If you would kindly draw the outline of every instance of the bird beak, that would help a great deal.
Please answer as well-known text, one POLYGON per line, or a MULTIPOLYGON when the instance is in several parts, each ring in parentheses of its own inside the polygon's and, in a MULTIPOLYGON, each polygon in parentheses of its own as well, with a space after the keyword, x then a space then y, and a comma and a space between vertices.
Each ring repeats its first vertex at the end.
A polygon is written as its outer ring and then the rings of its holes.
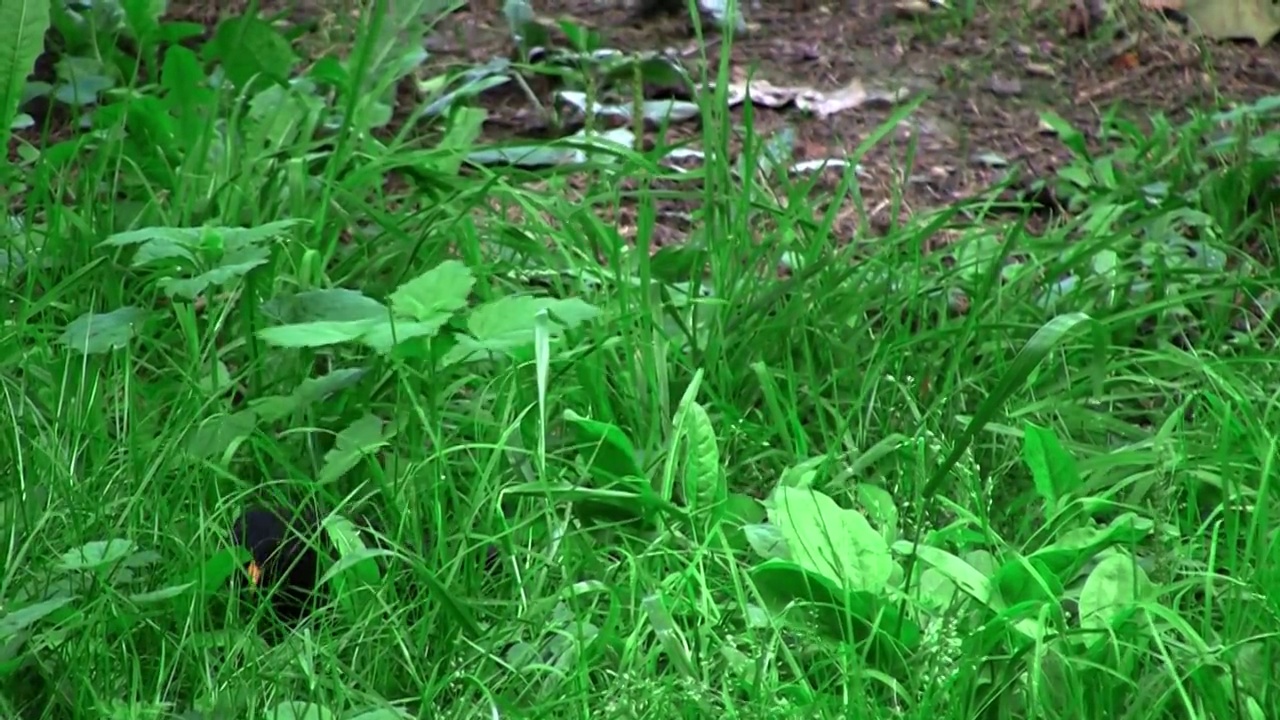
POLYGON ((258 586, 261 580, 262 570, 256 562, 251 562, 247 568, 247 572, 251 585, 258 586))

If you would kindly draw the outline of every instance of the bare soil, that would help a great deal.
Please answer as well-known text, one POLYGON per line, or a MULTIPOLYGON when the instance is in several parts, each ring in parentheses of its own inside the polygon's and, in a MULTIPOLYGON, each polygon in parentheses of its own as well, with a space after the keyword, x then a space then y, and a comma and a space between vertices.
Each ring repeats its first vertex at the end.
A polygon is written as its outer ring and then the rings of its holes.
MULTIPOLYGON (((977 195, 1018 167, 1027 178, 1047 177, 1070 157, 1067 148, 1040 125, 1043 112, 1065 117, 1096 148, 1101 117, 1114 110, 1142 125, 1155 113, 1177 120, 1228 101, 1250 101, 1280 90, 1280 46, 1197 42, 1176 22, 1137 7, 1114 7, 1109 21, 1093 19, 1077 0, 1044 0, 983 4, 968 21, 957 21, 953 13, 923 6, 907 13, 894 0, 866 0, 836 3, 764 0, 765 7, 745 9, 749 30, 733 38, 730 61, 735 73, 781 85, 833 90, 859 80, 868 87, 923 93, 927 98, 913 116, 862 159, 861 209, 847 208, 843 231, 851 235, 858 226, 884 230, 911 213, 977 195)), ((534 4, 543 17, 566 18, 602 33, 605 46, 634 51, 681 50, 687 60, 698 55, 687 17, 639 20, 631 6, 594 0, 557 0, 534 4)), ((893 112, 894 107, 868 105, 821 118, 792 109, 752 108, 755 133, 764 137, 786 127, 795 133, 796 160, 846 157, 893 112)), ((460 62, 476 62, 512 52, 501 10, 475 4, 440 26, 436 50, 460 62)), ((537 127, 528 103, 514 94, 494 94, 490 137, 505 139, 537 127)), ((706 47, 712 77, 727 43, 712 34, 706 47)), ((837 184, 840 174, 827 170, 819 180, 820 190, 837 184)), ((740 107, 734 116, 739 128, 746 122, 740 107)))

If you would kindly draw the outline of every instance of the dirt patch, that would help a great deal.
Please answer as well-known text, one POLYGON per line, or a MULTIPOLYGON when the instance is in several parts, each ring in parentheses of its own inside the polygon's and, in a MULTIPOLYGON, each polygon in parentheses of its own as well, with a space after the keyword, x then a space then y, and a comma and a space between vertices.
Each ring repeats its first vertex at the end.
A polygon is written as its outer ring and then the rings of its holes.
MULTIPOLYGON (((1068 0, 1058 4, 993 3, 966 19, 925 10, 906 14, 893 3, 882 0, 847 5, 795 4, 746 10, 750 29, 734 39, 729 60, 735 72, 774 84, 832 90, 858 81, 870 87, 904 89, 927 98, 914 114, 860 160, 861 212, 849 210, 843 233, 852 233, 855 225, 886 229, 906 215, 980 194, 1018 167, 1029 177, 1046 177, 1071 157, 1058 138, 1042 126, 1041 115, 1051 112, 1065 119, 1096 148, 1104 144, 1097 131, 1104 114, 1115 110, 1141 124, 1154 112, 1178 121, 1197 108, 1210 109, 1225 100, 1255 100, 1280 88, 1280 49, 1230 44, 1198 45, 1160 16, 1143 12, 1115 12, 1116 21, 1072 19, 1080 4, 1068 0)), ((752 108, 754 132, 763 138, 792 132, 795 160, 851 157, 863 140, 890 119, 894 106, 869 105, 821 117, 791 109, 752 108)), ((685 18, 669 17, 639 23, 629 7, 589 0, 538 3, 538 10, 549 17, 565 17, 601 32, 607 46, 629 51, 677 50, 695 78, 704 72, 685 18)), ((468 44, 469 56, 507 54, 503 18, 494 10, 474 9, 462 20, 490 30, 486 41, 468 44)), ((504 138, 529 121, 520 100, 508 97, 492 108, 493 126, 504 138)), ((713 77, 726 44, 714 36, 706 47, 707 70, 713 77)), ((829 170, 818 179, 819 189, 829 189, 840 177, 829 170)), ((737 128, 747 122, 740 108, 731 114, 737 128)))

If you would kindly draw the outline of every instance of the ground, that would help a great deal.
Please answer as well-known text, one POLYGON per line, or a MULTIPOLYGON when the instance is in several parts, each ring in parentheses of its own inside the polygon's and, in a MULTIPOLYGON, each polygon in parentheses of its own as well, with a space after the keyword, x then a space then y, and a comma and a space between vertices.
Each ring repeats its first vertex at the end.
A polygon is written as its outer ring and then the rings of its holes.
MULTIPOLYGON (((557 92, 543 62, 478 98, 488 115, 458 103, 445 123, 406 123, 444 69, 518 57, 497 0, 453 13, 422 41, 416 33, 360 45, 414 60, 392 93, 330 91, 345 67, 313 59, 349 55, 363 0, 294 7, 263 0, 262 11, 303 27, 288 94, 261 77, 294 55, 286 40, 252 20, 255 43, 166 46, 167 84, 143 73, 109 95, 83 144, 65 107, 24 133, 3 189, 12 213, 0 259, 9 279, 0 368, 8 415, 1 439, 0 555, 0 717, 405 718, 859 717, 872 720, 1280 718, 1280 508, 1275 500, 1280 338, 1275 191, 1280 132, 1263 127, 1276 96, 1235 123, 1207 114, 1277 89, 1275 48, 1189 40, 1177 23, 1129 5, 1018 3, 749 7, 742 35, 695 42, 680 16, 639 21, 622 5, 536 6, 564 34, 635 52, 668 50, 696 77, 722 70, 724 106, 692 105, 687 91, 645 82, 646 97, 697 111, 636 143, 540 172, 480 169, 477 152, 515 143, 550 152, 546 137, 631 126, 549 112, 557 92), (1092 173, 1090 187, 1029 191, 1070 171, 1092 173), (671 245, 648 262, 615 238, 671 245), (995 215, 992 183, 1007 183, 1008 214, 995 215), (316 572, 280 572, 285 555, 316 572), (331 122, 355 104, 361 121, 331 122)), ((169 12, 197 35, 246 7, 175 2, 169 12)), ((132 70, 136 50, 115 35, 114 73, 132 70)), ((36 78, 49 75, 62 32, 52 32, 36 78)))
MULTIPOLYGON (((1052 112, 1066 119, 1096 147, 1101 118, 1113 111, 1143 123, 1152 112, 1179 119, 1219 98, 1249 102, 1280 86, 1280 49, 1241 43, 1197 43, 1178 22, 1132 6, 1113 7, 1110 18, 1086 30, 1077 3, 982 3, 967 20, 958 11, 877 1, 847 3, 771 3, 747 10, 748 28, 732 42, 731 67, 735 73, 779 86, 837 90, 859 81, 864 87, 927 97, 917 112, 862 160, 861 185, 866 218, 851 207, 842 213, 847 238, 863 219, 881 230, 895 221, 892 212, 911 214, 977 195, 1018 167, 1024 182, 1048 176, 1070 156, 1060 140, 1041 128, 1041 114, 1052 112)), ((631 7, 618 3, 572 1, 537 4, 537 11, 548 18, 567 18, 602 32, 606 45, 636 52, 676 48, 695 78, 700 72, 696 42, 684 17, 639 20, 631 7)), ((796 161, 846 157, 896 109, 892 103, 871 103, 822 117, 789 108, 753 107, 753 123, 762 138, 791 127, 796 161)), ((440 55, 461 62, 481 62, 511 53, 511 42, 500 9, 475 5, 443 22, 436 35, 440 55)), ((507 96, 492 104, 494 136, 509 136, 512 128, 528 127, 529 105, 507 96)), ((725 43, 713 34, 706 54, 713 75, 725 43)), ((819 189, 831 189, 840 179, 839 171, 823 171, 819 189)), ((732 111, 738 128, 744 123, 742 106, 732 111)), ((659 241, 681 233, 657 231, 659 241)))

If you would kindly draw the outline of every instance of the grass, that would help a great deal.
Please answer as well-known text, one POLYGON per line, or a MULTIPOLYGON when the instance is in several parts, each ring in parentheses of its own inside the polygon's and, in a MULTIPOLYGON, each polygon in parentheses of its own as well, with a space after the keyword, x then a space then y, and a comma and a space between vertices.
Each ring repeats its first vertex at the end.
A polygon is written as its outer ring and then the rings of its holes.
MULTIPOLYGON (((167 49, 159 82, 103 98, 91 133, 27 143, 3 185, 17 224, 6 238, 8 314, 2 339, 4 572, 0 573, 0 715, 16 718, 417 717, 1267 718, 1280 716, 1280 559, 1274 482, 1279 412, 1273 323, 1276 239, 1268 189, 1277 159, 1265 104, 1145 132, 1111 121, 1119 150, 1098 158, 1085 150, 1049 184, 1072 213, 1036 218, 1032 205, 997 208, 985 200, 921 215, 885 236, 848 243, 810 213, 806 188, 708 153, 689 244, 652 255, 624 248, 608 212, 631 202, 645 238, 667 170, 650 154, 616 148, 570 170, 458 169, 476 137, 477 113, 464 107, 438 124, 428 143, 385 143, 364 127, 390 71, 374 62, 379 14, 352 51, 351 77, 330 94, 283 93, 241 71, 232 87, 210 90, 196 57, 167 49), (275 626, 253 595, 229 590, 242 556, 228 546, 229 529, 242 508, 257 502, 319 505, 340 556, 325 573, 332 603, 294 631, 275 626), (313 141, 321 108, 344 108, 342 123, 313 141), (794 267, 789 279, 771 279, 784 252, 794 267), (945 252, 924 253, 927 240, 952 237, 945 252), (408 191, 382 179, 413 172, 408 191)), ((707 106, 703 147, 717 147, 732 127, 707 106)), ((830 207, 857 201, 857 177, 850 173, 830 207)))

